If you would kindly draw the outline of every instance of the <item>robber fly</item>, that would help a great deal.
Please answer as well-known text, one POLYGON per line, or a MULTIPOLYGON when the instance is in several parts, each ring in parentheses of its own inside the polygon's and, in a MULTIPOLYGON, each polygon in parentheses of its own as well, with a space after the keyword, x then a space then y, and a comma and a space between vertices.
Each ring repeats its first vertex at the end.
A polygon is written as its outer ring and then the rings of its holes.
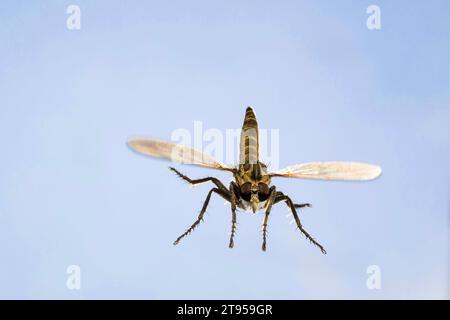
POLYGON ((191 179, 172 167, 168 168, 191 185, 195 185, 207 182, 211 182, 215 185, 208 193, 201 210, 195 222, 181 235, 175 240, 174 245, 178 244, 180 240, 193 231, 203 219, 204 214, 208 206, 212 194, 216 193, 231 204, 231 230, 229 242, 229 247, 233 248, 236 229, 236 208, 255 213, 264 209, 264 216, 262 226, 262 250, 266 251, 266 243, 267 225, 272 206, 280 202, 285 202, 292 214, 298 228, 310 242, 319 247, 322 253, 326 254, 324 247, 313 238, 304 228, 297 213, 297 208, 310 207, 309 203, 298 204, 293 202, 289 196, 277 190, 276 186, 271 185, 271 177, 288 177, 308 179, 335 180, 371 180, 377 178, 381 173, 381 168, 375 165, 355 162, 314 162, 295 165, 275 172, 270 172, 265 164, 259 161, 259 149, 258 126, 255 114, 251 107, 247 107, 240 139, 240 161, 237 167, 226 166, 215 159, 197 150, 171 142, 150 138, 133 138, 128 141, 128 145, 135 151, 145 155, 167 159, 175 162, 200 166, 232 172, 235 181, 231 182, 228 188, 218 179, 214 177, 207 177, 199 179, 191 179))

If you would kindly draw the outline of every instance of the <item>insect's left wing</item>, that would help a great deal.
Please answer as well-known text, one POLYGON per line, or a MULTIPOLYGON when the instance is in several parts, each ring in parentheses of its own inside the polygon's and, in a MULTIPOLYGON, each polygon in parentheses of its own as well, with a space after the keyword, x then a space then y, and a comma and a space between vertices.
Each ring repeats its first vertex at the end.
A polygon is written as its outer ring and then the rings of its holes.
POLYGON ((234 171, 234 169, 224 165, 210 156, 192 148, 171 142, 152 138, 130 138, 127 143, 130 148, 139 153, 145 155, 169 160, 180 163, 201 166, 216 169, 230 171, 234 171))
POLYGON ((382 171, 380 167, 375 165, 356 162, 312 162, 291 166, 286 168, 272 173, 270 174, 271 176, 288 177, 308 179, 333 180, 371 180, 376 178, 380 175, 382 171))

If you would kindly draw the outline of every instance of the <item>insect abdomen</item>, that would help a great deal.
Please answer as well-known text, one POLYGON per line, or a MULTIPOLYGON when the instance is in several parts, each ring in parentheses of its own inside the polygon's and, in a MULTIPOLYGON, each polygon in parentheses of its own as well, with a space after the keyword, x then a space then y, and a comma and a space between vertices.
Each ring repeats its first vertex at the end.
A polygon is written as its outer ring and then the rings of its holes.
POLYGON ((259 145, 258 130, 258 126, 255 114, 251 107, 247 107, 241 134, 240 147, 240 164, 257 164, 259 159, 259 145))

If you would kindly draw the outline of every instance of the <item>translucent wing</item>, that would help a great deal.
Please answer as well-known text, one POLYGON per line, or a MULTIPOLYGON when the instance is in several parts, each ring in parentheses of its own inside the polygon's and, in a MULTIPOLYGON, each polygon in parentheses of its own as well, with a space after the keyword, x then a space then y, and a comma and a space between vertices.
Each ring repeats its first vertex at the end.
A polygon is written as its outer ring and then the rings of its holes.
POLYGON ((330 180, 371 180, 376 178, 380 175, 382 171, 380 167, 375 165, 355 162, 310 162, 312 163, 307 163, 291 166, 281 170, 271 173, 271 176, 290 177, 296 178, 330 180))
POLYGON ((234 169, 224 165, 210 156, 203 153, 195 149, 171 142, 152 138, 130 138, 127 143, 130 148, 139 153, 149 156, 165 159, 184 164, 188 164, 229 171, 233 171, 234 169))

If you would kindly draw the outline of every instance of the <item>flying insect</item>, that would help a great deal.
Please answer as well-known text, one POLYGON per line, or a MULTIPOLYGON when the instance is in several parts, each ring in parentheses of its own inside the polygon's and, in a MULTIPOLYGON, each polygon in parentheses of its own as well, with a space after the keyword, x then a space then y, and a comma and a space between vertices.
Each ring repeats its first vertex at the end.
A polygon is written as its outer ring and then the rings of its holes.
POLYGON ((229 247, 233 249, 237 217, 236 212, 238 208, 248 212, 254 213, 264 210, 264 215, 262 225, 262 250, 266 251, 268 220, 273 206, 283 201, 289 207, 297 227, 306 238, 320 249, 322 253, 326 254, 325 248, 308 233, 302 224, 297 212, 301 208, 312 206, 308 203, 297 204, 287 195, 272 185, 271 178, 284 177, 307 179, 334 180, 371 180, 377 178, 381 173, 381 168, 376 165, 357 162, 313 162, 294 165, 278 171, 269 171, 267 166, 259 160, 259 147, 258 124, 253 108, 247 107, 240 137, 240 160, 238 166, 232 167, 223 164, 210 156, 195 149, 168 141, 152 138, 133 138, 128 140, 129 147, 140 154, 165 159, 184 164, 188 164, 231 172, 234 178, 227 188, 219 179, 211 176, 199 179, 192 179, 172 167, 168 168, 182 179, 192 185, 210 182, 215 186, 208 193, 198 216, 194 223, 182 234, 175 240, 174 245, 194 230, 202 221, 212 195, 217 194, 231 204, 231 230, 229 242, 229 247))

